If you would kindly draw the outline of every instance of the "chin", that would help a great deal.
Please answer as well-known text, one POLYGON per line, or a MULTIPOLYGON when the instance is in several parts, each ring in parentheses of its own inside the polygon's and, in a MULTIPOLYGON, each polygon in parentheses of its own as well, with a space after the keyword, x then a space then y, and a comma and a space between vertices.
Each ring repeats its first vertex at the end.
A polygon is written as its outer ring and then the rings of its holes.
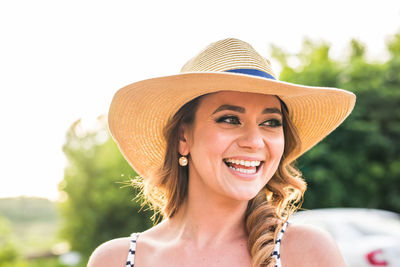
POLYGON ((234 192, 231 192, 230 197, 231 195, 231 198, 236 200, 239 201, 249 201, 252 199, 259 193, 260 189, 256 190, 248 190, 244 191, 242 190, 234 192))

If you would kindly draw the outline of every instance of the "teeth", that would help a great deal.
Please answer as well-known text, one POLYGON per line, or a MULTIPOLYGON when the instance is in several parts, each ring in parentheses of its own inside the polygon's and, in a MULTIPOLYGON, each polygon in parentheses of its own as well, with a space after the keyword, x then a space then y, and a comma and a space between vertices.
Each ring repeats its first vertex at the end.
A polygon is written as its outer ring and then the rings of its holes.
POLYGON ((239 165, 245 166, 248 167, 256 167, 260 165, 261 161, 249 161, 234 159, 226 159, 225 162, 232 163, 239 165))
POLYGON ((229 168, 234 169, 236 171, 246 174, 252 174, 256 173, 256 169, 254 168, 255 169, 250 169, 234 168, 233 166, 229 166, 229 168))

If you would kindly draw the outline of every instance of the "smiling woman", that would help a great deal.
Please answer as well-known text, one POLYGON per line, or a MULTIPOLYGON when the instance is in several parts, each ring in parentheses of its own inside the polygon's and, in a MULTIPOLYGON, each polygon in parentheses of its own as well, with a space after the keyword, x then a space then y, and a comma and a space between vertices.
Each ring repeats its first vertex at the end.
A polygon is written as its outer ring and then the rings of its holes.
MULTIPOLYGON (((189 126, 184 125, 180 139, 179 154, 186 156, 190 154, 189 176, 193 181, 195 189, 203 187, 202 191, 203 196, 208 194, 209 190, 219 195, 235 200, 248 201, 256 195, 274 174, 282 157, 284 146, 284 136, 282 126, 282 116, 275 113, 265 113, 266 109, 274 109, 280 111, 280 103, 275 96, 238 92, 225 91, 206 95, 202 98, 199 104, 193 124, 189 126)), ((212 195, 208 199, 212 199, 212 195)))
POLYGON ((114 97, 109 114, 109 126, 113 137, 127 160, 143 179, 136 182, 142 186, 145 198, 163 215, 163 222, 142 233, 135 233, 130 237, 111 240, 99 246, 88 261, 90 266, 207 266, 344 266, 343 259, 330 236, 315 229, 289 223, 289 218, 301 201, 306 185, 293 161, 330 133, 350 114, 355 102, 354 94, 340 89, 303 86, 277 81, 268 60, 263 58, 248 44, 239 40, 230 38, 213 43, 188 62, 183 68, 181 74, 151 79, 134 83, 119 90, 114 97))

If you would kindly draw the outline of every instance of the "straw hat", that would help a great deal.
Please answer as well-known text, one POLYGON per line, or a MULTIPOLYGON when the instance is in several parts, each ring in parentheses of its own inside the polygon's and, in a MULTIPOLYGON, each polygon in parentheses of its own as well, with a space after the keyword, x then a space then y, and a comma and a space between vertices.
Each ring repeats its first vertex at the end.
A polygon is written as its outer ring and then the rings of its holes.
POLYGON ((139 175, 146 177, 156 168, 161 166, 165 152, 166 144, 162 132, 167 122, 184 104, 197 97, 209 93, 223 91, 236 91, 277 95, 287 106, 290 117, 297 129, 302 143, 301 147, 293 156, 293 161, 324 138, 343 122, 353 109, 356 97, 353 93, 340 89, 333 88, 305 86, 278 81, 272 71, 270 61, 261 56, 247 43, 237 39, 229 38, 211 44, 184 65, 180 74, 150 79, 133 83, 117 91, 110 106, 108 117, 109 129, 124 156, 139 175))

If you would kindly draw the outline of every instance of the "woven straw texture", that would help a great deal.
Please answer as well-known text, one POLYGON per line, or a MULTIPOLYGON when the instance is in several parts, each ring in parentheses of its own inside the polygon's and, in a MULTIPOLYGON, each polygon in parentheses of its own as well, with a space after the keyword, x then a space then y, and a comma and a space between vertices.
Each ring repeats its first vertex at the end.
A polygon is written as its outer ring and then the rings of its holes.
POLYGON ((247 43, 233 38, 229 38, 211 44, 184 65, 180 74, 144 80, 129 85, 117 91, 112 101, 108 115, 109 129, 124 156, 138 174, 145 178, 161 165, 166 145, 162 135, 162 131, 167 122, 178 110, 181 106, 198 96, 209 93, 221 91, 234 91, 278 95, 286 104, 289 111, 289 115, 297 129, 302 143, 301 148, 292 155, 291 160, 296 159, 320 141, 340 125, 351 112, 355 103, 355 94, 341 89, 320 87, 303 86, 265 78, 242 74, 223 72, 232 69, 257 69, 274 76, 269 61, 261 56, 247 43))

